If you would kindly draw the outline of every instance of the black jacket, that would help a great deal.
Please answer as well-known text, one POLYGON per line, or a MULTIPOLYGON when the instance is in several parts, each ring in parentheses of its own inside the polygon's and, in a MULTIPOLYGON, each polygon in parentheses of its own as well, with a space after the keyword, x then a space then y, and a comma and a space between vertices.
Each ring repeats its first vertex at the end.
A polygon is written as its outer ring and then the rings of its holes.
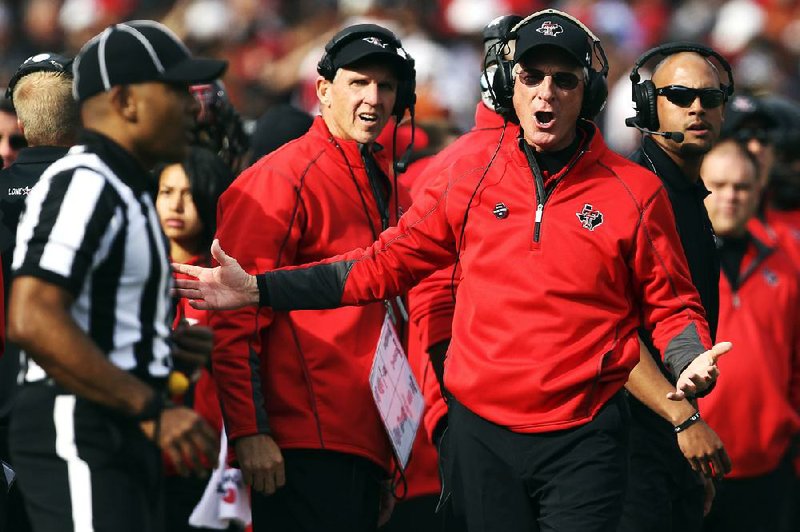
MULTIPOLYGON (((45 146, 23 148, 13 164, 0 172, 0 255, 2 259, 3 276, 6 299, 10 294, 10 286, 12 278, 11 265, 16 238, 17 227, 28 193, 48 167, 67 153, 69 148, 45 146)), ((9 413, 16 384, 16 376, 19 370, 19 347, 7 341, 5 352, 0 359, 0 422, 9 413)))

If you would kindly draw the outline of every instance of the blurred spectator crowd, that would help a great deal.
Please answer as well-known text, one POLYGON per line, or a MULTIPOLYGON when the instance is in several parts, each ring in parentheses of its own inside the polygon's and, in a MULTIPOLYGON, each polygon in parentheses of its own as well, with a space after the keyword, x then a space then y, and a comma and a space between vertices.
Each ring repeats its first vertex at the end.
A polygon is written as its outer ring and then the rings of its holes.
POLYGON ((73 57, 83 42, 110 23, 137 18, 150 18, 163 21, 188 43, 193 52, 228 59, 231 66, 224 80, 231 101, 244 118, 253 120, 278 103, 290 103, 314 114, 316 105, 313 87, 316 62, 327 39, 342 26, 368 19, 393 29, 417 63, 418 123, 443 131, 462 132, 471 126, 479 88, 474 74, 482 61, 481 30, 488 20, 507 13, 530 13, 549 6, 572 13, 593 29, 603 41, 611 63, 609 104, 600 120, 611 146, 624 154, 633 149, 639 135, 622 122, 631 113, 629 67, 644 50, 666 41, 687 40, 707 43, 726 56, 734 67, 737 89, 782 95, 796 100, 800 95, 800 3, 786 0, 574 0, 551 2, 528 0, 178 0, 174 2, 150 0, 7 0, 0 2, 0 83, 6 83, 23 59, 43 50, 56 50, 73 57))

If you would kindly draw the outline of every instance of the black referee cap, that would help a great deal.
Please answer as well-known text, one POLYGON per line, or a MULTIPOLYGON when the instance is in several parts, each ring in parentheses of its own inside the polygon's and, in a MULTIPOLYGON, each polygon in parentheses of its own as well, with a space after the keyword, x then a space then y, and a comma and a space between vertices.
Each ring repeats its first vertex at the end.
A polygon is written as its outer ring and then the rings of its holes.
POLYGON ((172 83, 196 84, 210 82, 222 76, 227 66, 227 61, 204 58, 194 58, 186 46, 165 26, 152 20, 135 20, 112 25, 86 43, 78 54, 73 65, 74 78, 73 91, 76 100, 83 101, 92 96, 118 85, 157 81, 172 83))

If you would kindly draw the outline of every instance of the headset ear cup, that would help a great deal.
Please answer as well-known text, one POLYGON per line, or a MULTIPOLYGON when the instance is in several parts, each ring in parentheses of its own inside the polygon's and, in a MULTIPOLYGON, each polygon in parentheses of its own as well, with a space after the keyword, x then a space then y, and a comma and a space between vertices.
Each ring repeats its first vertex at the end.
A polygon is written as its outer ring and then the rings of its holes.
POLYGON ((657 111, 657 99, 656 88, 653 82, 649 79, 644 81, 640 84, 642 92, 642 107, 647 110, 647 117, 646 124, 641 126, 654 131, 657 131, 659 127, 659 121, 657 111))
POLYGON ((400 123, 404 115, 406 110, 408 110, 413 114, 412 110, 416 102, 415 84, 415 80, 402 80, 398 83, 397 92, 395 103, 392 113, 396 119, 397 123, 400 123))
POLYGON ((512 61, 500 60, 492 80, 492 89, 498 113, 504 114, 513 112, 513 80, 512 71, 513 65, 512 61))
POLYGON ((606 77, 597 71, 590 69, 587 82, 585 89, 582 107, 580 117, 593 121, 605 105, 608 94, 608 89, 606 77))

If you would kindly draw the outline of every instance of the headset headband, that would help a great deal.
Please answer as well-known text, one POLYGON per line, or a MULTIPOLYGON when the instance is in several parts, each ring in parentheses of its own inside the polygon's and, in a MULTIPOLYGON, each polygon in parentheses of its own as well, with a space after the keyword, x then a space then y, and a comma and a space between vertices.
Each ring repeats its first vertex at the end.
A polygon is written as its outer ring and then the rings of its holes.
POLYGON ((640 82, 641 78, 638 71, 648 61, 652 58, 659 55, 667 56, 682 52, 693 52, 707 58, 712 57, 717 60, 726 72, 729 84, 725 85, 721 84, 728 97, 732 95, 734 91, 734 81, 731 67, 727 60, 720 54, 711 48, 697 43, 681 41, 661 45, 651 49, 644 53, 636 62, 629 77, 632 83, 636 84, 640 82))

